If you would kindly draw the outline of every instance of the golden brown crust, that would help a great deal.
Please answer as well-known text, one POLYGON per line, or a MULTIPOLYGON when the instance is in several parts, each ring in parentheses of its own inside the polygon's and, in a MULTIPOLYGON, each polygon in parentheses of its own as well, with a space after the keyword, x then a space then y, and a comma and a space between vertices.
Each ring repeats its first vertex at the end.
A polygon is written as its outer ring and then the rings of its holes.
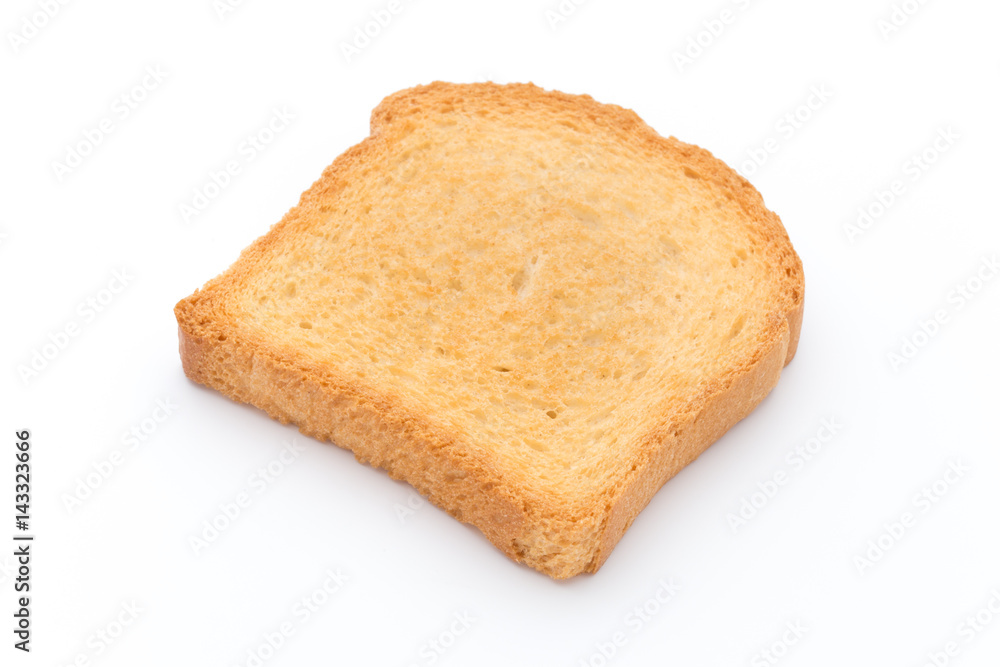
POLYGON ((358 460, 386 470, 395 479, 404 479, 434 503, 460 520, 477 525, 487 538, 513 558, 518 559, 515 544, 527 515, 521 490, 508 488, 493 462, 457 449, 448 434, 434 428, 422 415, 408 412, 391 397, 379 396, 361 386, 337 380, 332 372, 319 374, 283 363, 268 346, 246 344, 224 332, 232 330, 221 321, 204 317, 206 291, 198 292, 177 304, 175 311, 179 325, 179 351, 185 374, 194 381, 213 388, 238 401, 254 405, 279 422, 295 424, 303 434, 336 444, 353 452, 358 460))
POLYGON ((302 432, 353 451, 359 460, 386 469, 392 477, 409 481, 419 492, 460 520, 471 523, 507 555, 559 579, 598 570, 633 520, 663 483, 749 413, 776 384, 782 366, 794 356, 801 325, 804 291, 801 265, 777 216, 765 208, 760 195, 747 181, 703 149, 658 135, 629 110, 597 103, 589 97, 544 91, 532 85, 448 84, 438 82, 391 95, 372 112, 372 135, 336 159, 279 224, 245 250, 230 269, 175 306, 184 372, 193 380, 216 389, 234 399, 257 406, 282 423, 294 422, 302 432), (491 453, 465 447, 460 440, 434 424, 433 417, 408 408, 402 398, 381 393, 339 375, 336 368, 317 365, 239 327, 225 297, 245 287, 259 261, 271 252, 279 236, 308 221, 323 201, 338 191, 355 168, 372 155, 387 150, 392 130, 405 133, 409 115, 435 105, 444 108, 470 95, 501 105, 546 103, 639 141, 653 157, 687 160, 691 168, 729 194, 749 217, 758 221, 760 235, 774 255, 773 262, 785 270, 783 298, 770 313, 770 328, 752 359, 715 380, 703 394, 693 398, 684 413, 664 412, 656 428, 646 435, 627 475, 600 497, 581 508, 542 495, 513 480, 491 453), (540 551, 534 545, 553 532, 578 538, 581 544, 593 544, 583 556, 540 551))

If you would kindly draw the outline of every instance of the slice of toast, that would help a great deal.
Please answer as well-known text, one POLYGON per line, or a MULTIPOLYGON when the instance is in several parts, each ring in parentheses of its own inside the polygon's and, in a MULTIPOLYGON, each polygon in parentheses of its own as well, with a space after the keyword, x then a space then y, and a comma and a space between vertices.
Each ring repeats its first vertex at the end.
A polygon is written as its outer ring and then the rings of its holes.
POLYGON ((338 157, 279 223, 243 252, 234 266, 176 305, 182 363, 188 377, 355 453, 359 460, 386 469, 458 519, 472 524, 507 555, 558 579, 597 570, 655 491, 763 400, 796 349, 803 309, 803 271, 780 221, 750 184, 705 150, 657 134, 630 110, 529 85, 435 83, 390 95, 373 111, 370 136, 338 157))

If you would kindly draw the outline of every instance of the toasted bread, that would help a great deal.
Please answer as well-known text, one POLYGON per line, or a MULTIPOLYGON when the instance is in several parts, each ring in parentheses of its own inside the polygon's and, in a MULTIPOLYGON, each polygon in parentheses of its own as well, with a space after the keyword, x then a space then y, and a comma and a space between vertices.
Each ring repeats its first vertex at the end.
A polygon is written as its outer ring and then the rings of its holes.
POLYGON ((630 110, 525 84, 433 84, 391 94, 373 111, 370 136, 338 157, 279 223, 245 250, 232 267, 176 305, 182 364, 189 378, 259 408, 308 435, 350 449, 360 459, 406 481, 451 515, 475 526, 504 553, 558 579, 598 570, 631 523, 660 487, 756 406, 777 383, 782 367, 794 356, 803 314, 803 268, 779 219, 747 181, 703 149, 658 135, 630 110))

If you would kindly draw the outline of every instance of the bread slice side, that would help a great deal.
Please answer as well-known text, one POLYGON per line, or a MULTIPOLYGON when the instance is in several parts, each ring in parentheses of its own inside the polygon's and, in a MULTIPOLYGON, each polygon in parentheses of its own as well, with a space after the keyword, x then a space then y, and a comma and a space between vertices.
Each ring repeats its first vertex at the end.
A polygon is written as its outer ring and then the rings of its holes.
MULTIPOLYGON (((533 86, 459 85, 438 83, 389 96, 372 114, 372 135, 337 159, 278 225, 246 250, 229 270, 177 305, 182 363, 188 376, 314 436, 350 449, 358 458, 405 480, 453 516, 476 526, 507 555, 559 579, 597 569, 656 490, 754 407, 776 383, 781 368, 794 355, 802 313, 802 268, 780 223, 749 184, 705 151, 658 135, 631 112, 587 98, 544 91, 533 86), (657 182, 655 174, 621 175, 618 167, 639 170, 664 162, 678 172, 684 195, 714 202, 727 215, 738 217, 756 251, 732 264, 752 263, 753 289, 730 289, 735 296, 717 296, 720 315, 736 316, 733 350, 715 356, 708 341, 695 348, 708 371, 685 367, 685 382, 670 383, 674 367, 640 353, 669 346, 669 330, 648 341, 636 337, 647 319, 664 299, 640 279, 664 274, 690 290, 707 255, 654 231, 644 202, 611 207, 558 181, 568 167, 533 163, 562 155, 585 162, 573 182, 606 183, 609 201, 622 192, 615 179, 657 182), (441 340, 486 335, 485 349, 456 342, 441 360, 422 340, 371 361, 367 350, 342 347, 353 293, 365 294, 361 309, 404 303, 400 328, 413 323, 418 331, 441 331, 441 340), (448 255, 447 240, 467 236, 470 220, 487 228, 490 211, 521 222, 516 235, 497 223, 494 241, 471 242, 484 260, 478 265, 465 254, 448 255), (625 350, 634 350, 622 367, 629 377, 567 380, 567 359, 579 358, 595 369, 625 350), (380 258, 349 254, 360 246, 386 252, 392 245, 408 256, 383 272, 408 271, 403 293, 377 275, 380 258), (441 393, 465 391, 472 382, 472 396, 499 395, 500 406, 449 404, 441 393), (312 284, 307 295, 291 294, 280 305, 256 303, 288 288, 273 277, 312 284), (558 142, 532 155, 518 142, 521 135, 541 146, 556 125, 566 128, 558 142), (606 279, 618 258, 635 271, 620 270, 621 290, 608 292, 606 279), (604 310, 587 305, 566 308, 580 292, 607 298, 604 310), (323 298, 339 304, 327 333, 321 333, 323 298), (377 179, 407 184, 390 198, 371 184, 377 179), (420 258, 421 240, 440 232, 441 246, 420 258), (501 135, 518 158, 508 159, 490 144, 501 135), (591 406, 572 390, 578 385, 604 399, 591 406), (650 242, 656 246, 663 274, 651 274, 650 242), (532 333, 531 323, 555 317, 554 329, 532 333), (456 281, 466 280, 465 294, 446 304, 456 281), (582 449, 573 439, 599 433, 592 449, 582 449), (488 336, 495 327, 516 332, 519 340, 488 336), (436 208, 446 208, 447 217, 421 229, 436 208), (345 265, 318 266, 313 259, 324 254, 345 265), (427 305, 427 322, 412 316, 415 304, 427 305), (462 191, 463 178, 479 186, 474 198, 462 191), (407 203, 407 209, 380 211, 386 201, 407 203), (560 266, 578 258, 592 273, 560 266), (276 264, 276 259, 299 256, 299 264, 276 264), (499 275, 506 291, 489 291, 499 275), (552 395, 568 397, 551 410, 552 395), (484 314, 464 315, 480 303, 484 314), (413 375, 413 368, 441 379, 413 375)), ((686 202, 665 202, 663 226, 686 209, 686 202)), ((711 312, 702 321, 676 325, 712 332, 711 312)), ((368 329, 365 339, 386 333, 368 329)))

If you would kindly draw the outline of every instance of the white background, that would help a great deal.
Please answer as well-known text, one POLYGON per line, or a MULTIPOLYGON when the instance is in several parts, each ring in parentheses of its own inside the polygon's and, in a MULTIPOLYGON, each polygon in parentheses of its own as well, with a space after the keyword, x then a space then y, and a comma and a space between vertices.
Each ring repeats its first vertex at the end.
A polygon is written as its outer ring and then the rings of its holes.
POLYGON ((221 18, 210 0, 155 4, 104 0, 67 3, 34 34, 35 1, 12 0, 3 5, 0 237, 3 331, 0 540, 12 546, 14 430, 32 430, 33 652, 13 650, 13 546, 0 547, 0 664, 243 665, 285 621, 294 632, 263 665, 429 665, 642 665, 924 665, 934 653, 939 664, 992 667, 1000 658, 1000 586, 1000 456, 996 429, 1000 279, 976 283, 982 263, 1000 250, 996 201, 1000 56, 996 35, 1000 6, 981 1, 905 3, 914 14, 888 35, 878 25, 894 12, 891 1, 662 3, 591 0, 552 26, 556 3, 410 0, 350 63, 341 48, 388 2, 246 2, 221 18), (559 583, 508 560, 475 531, 425 503, 407 515, 410 489, 351 457, 185 379, 178 361, 173 304, 227 266, 290 207, 335 156, 367 135, 370 110, 389 92, 434 81, 527 81, 635 109, 657 131, 703 146, 738 168, 773 138, 764 165, 741 167, 782 219, 806 269, 806 313, 798 355, 760 407, 660 491, 597 574, 559 583), (245 489, 253 502, 198 556, 189 540, 245 489), (242 169, 202 212, 185 223, 180 210, 232 158, 242 169), (853 243, 844 229, 896 179, 905 190, 853 243), (284 106, 295 119, 250 161, 239 146, 284 106), (726 517, 782 470, 788 481, 737 531, 726 517), (114 129, 61 180, 54 166, 106 117, 114 129), (250 478, 293 438, 303 450, 263 491, 250 478), (844 425, 799 469, 785 455, 815 436, 824 418, 844 425), (328 569, 350 578, 306 619, 294 605, 322 587, 328 569), (29 379, 19 370, 71 323, 80 330, 29 379), (117 98, 142 84, 148 66, 166 74, 123 119, 117 98), (949 128, 957 135, 924 171, 910 163, 949 128), (968 469, 931 502, 914 498, 945 475, 951 462, 968 469), (914 357, 895 369, 889 357, 905 340, 922 344, 914 357), (70 510, 66 502, 89 477, 100 485, 70 510), (674 57, 700 38, 705 47, 682 67, 674 57), (884 532, 908 511, 915 518, 897 539, 884 532), (655 601, 661 579, 680 587, 669 603, 655 601), (868 567, 859 561, 880 538, 887 550, 868 567), (122 269, 131 277, 123 291, 101 294, 122 269), (916 333, 940 309, 945 318, 930 337, 916 333), (146 427, 145 441, 130 450, 122 434, 146 427), (125 604, 141 609, 124 630, 116 625, 125 604), (607 662, 599 651, 620 632, 624 642, 607 662), (93 475, 117 451, 121 457, 107 480, 93 475), (472 628, 452 638, 449 627, 466 612, 472 628), (152 421, 159 399, 176 407, 159 423, 152 421), (781 119, 798 109, 803 122, 791 133, 781 119), (86 299, 113 297, 91 318, 86 299), (980 632, 963 624, 982 609, 980 632), (760 652, 770 646, 782 657, 770 662, 760 652), (981 288, 967 300, 954 289, 981 288), (431 640, 452 645, 434 654, 431 640))

